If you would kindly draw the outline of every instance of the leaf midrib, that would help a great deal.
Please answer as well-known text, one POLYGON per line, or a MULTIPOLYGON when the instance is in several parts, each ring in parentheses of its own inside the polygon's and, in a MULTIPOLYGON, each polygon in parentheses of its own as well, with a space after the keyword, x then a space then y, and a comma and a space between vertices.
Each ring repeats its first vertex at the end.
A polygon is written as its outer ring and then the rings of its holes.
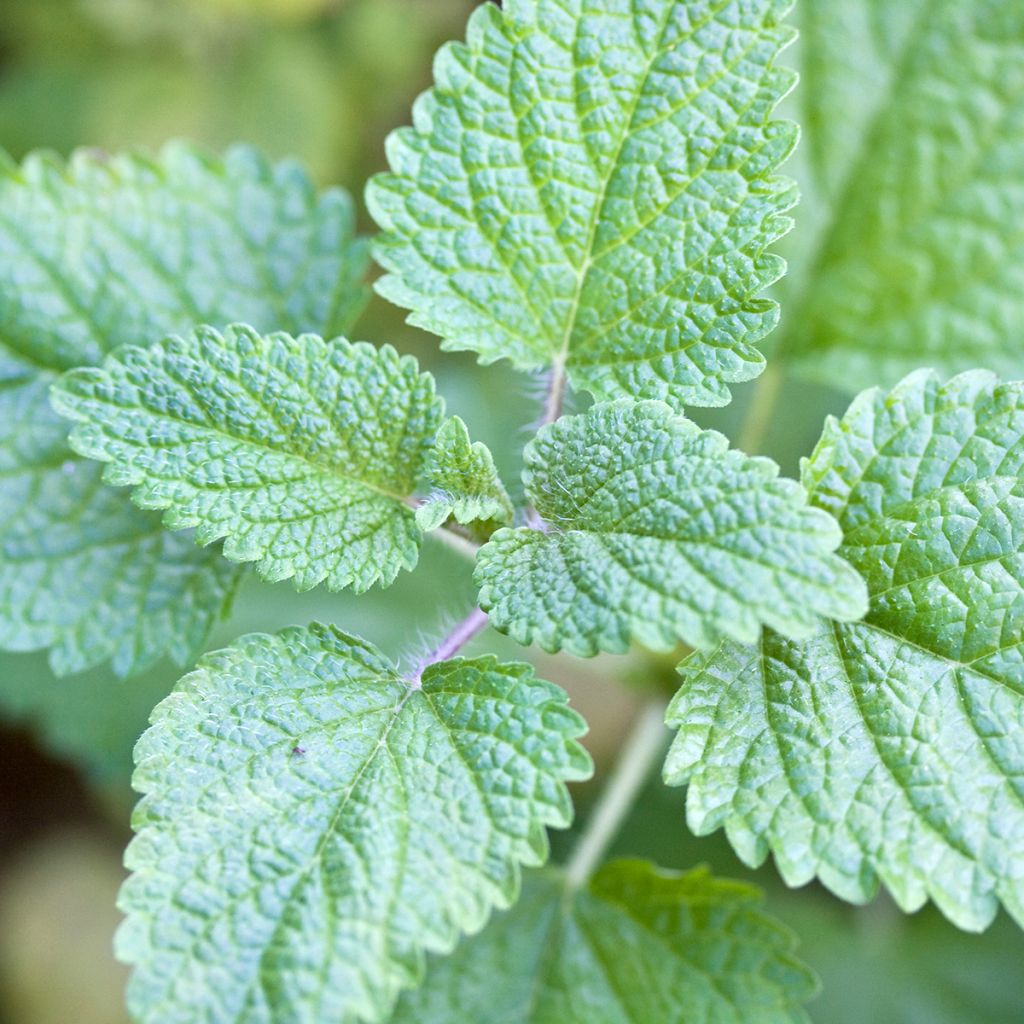
MULTIPOLYGON (((292 887, 282 902, 278 914, 278 923, 263 946, 258 966, 256 980, 269 1004, 273 1006, 276 981, 267 960, 276 947, 276 941, 285 925, 288 910, 294 902, 316 867, 322 860, 327 844, 335 834, 339 823, 361 780, 387 744, 387 740, 407 702, 416 690, 396 677, 394 679, 370 680, 366 682, 398 682, 405 691, 392 709, 379 709, 388 715, 375 745, 359 767, 328 821, 322 830, 320 838, 305 864, 297 873, 292 887)), ((239 1018, 239 1024, 244 1024, 244 1018, 239 1018)))
MULTIPOLYGON (((306 478, 327 476, 366 488, 400 505, 412 508, 412 495, 402 495, 344 470, 335 464, 320 464, 304 454, 280 449, 265 441, 239 437, 216 425, 206 422, 199 424, 168 412, 151 413, 147 409, 147 416, 181 425, 192 431, 202 431, 231 443, 260 450, 281 458, 292 460, 311 469, 306 478)), ((182 482, 181 476, 164 476, 126 459, 125 467, 133 472, 132 486, 144 485, 148 479, 174 484, 182 482)), ((131 443, 120 435, 109 435, 105 429, 102 436, 133 451, 144 454, 152 450, 149 446, 131 443)), ((113 453, 93 445, 83 444, 84 448, 89 448, 88 457, 102 457, 105 462, 116 465, 119 460, 113 453)), ((180 447, 189 452, 199 441, 193 438, 162 446, 161 450, 168 452, 180 447)), ((189 486, 199 491, 219 491, 231 493, 233 485, 214 487, 200 486, 189 480, 189 486)), ((295 481, 279 480, 261 482, 251 485, 240 485, 238 489, 291 483, 295 481)), ((80 443, 85 432, 77 426, 72 432, 72 440, 80 443)), ((120 406, 122 412, 131 412, 131 408, 120 406)))
MULTIPOLYGON (((632 100, 627 117, 623 118, 623 128, 608 166, 608 171, 601 185, 601 190, 593 206, 583 251, 586 256, 577 271, 576 287, 567 316, 564 330, 553 360, 552 367, 556 378, 563 377, 576 326, 585 283, 595 258, 593 250, 597 232, 607 200, 610 185, 627 141, 633 131, 634 121, 654 66, 660 58, 673 10, 672 3, 666 3, 657 41, 647 61, 632 100)), ((577 19, 576 30, 578 34, 579 23, 577 19)))

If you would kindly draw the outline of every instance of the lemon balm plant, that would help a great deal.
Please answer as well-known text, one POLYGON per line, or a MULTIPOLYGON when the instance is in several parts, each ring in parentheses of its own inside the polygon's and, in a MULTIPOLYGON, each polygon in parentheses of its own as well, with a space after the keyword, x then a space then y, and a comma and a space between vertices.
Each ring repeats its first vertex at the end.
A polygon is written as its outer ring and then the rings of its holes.
POLYGON ((662 755, 663 707, 642 715, 566 864, 540 870, 550 828, 572 817, 566 784, 590 775, 583 721, 528 665, 461 650, 489 624, 524 645, 586 656, 686 646, 668 716, 674 735, 663 778, 688 787, 687 814, 698 833, 724 827, 740 857, 756 865, 771 855, 793 885, 814 879, 855 903, 871 898, 881 882, 905 911, 932 899, 956 925, 984 929, 1000 906, 1024 923, 1024 384, 999 382, 1019 363, 1014 314, 1024 313, 1024 12, 1011 0, 509 0, 480 6, 465 40, 438 54, 434 85, 388 144, 389 171, 368 184, 374 241, 356 237, 351 200, 338 190, 319 195, 294 165, 272 165, 244 148, 214 159, 180 144, 154 158, 81 153, 66 164, 44 155, 0 168, 0 643, 12 650, 48 649, 56 671, 106 664, 131 676, 166 655, 188 666, 225 610, 242 575, 361 592, 414 569, 426 535, 445 538, 472 562, 479 602, 413 665, 329 623, 250 636, 204 656, 155 711, 135 757, 141 797, 117 951, 134 966, 127 1003, 137 1022, 774 1022, 805 1020, 812 976, 793 955, 793 939, 758 907, 756 890, 631 859, 602 863, 648 769, 662 755), (521 488, 507 488, 488 452, 411 357, 348 337, 366 299, 370 254, 385 271, 375 288, 449 348, 501 360, 546 382, 538 428, 524 447, 521 488), (770 421, 783 366, 845 388, 876 386, 828 422, 796 482, 753 450, 770 421), (733 385, 759 378, 739 446, 697 425, 686 410, 729 404, 733 385), (790 165, 806 197, 778 170, 798 144, 797 124, 776 112, 797 74, 779 60, 790 52, 803 74, 790 103, 808 134, 790 165), (786 243, 794 275, 777 287, 786 313, 763 292, 782 278, 786 243))

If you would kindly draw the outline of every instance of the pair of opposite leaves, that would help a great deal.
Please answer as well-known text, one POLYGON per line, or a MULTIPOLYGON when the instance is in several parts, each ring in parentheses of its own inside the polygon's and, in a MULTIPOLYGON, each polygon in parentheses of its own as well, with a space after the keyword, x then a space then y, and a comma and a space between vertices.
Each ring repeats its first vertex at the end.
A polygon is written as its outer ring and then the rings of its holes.
MULTIPOLYGON (((1020 622, 1018 459, 1021 388, 970 373, 941 386, 933 374, 918 374, 887 395, 866 392, 841 423, 831 423, 804 471, 805 490, 775 478, 773 464, 727 451, 720 436, 699 430, 658 403, 608 403, 545 428, 527 449, 526 491, 550 529, 499 529, 477 557, 482 600, 496 623, 521 639, 582 652, 623 648, 631 633, 663 648, 682 638, 711 653, 690 663, 676 721, 683 731, 670 763, 680 781, 692 775, 691 816, 702 831, 724 823, 749 860, 760 861, 771 844, 787 877, 803 881, 816 871, 846 897, 864 898, 877 868, 904 905, 917 906, 930 893, 953 919, 975 928, 992 916, 996 894, 1020 914, 1012 841, 992 842, 990 831, 1015 819, 1013 724, 1021 718, 1014 665, 1020 622), (773 796, 740 782, 755 766, 773 781, 773 796), (840 625, 861 616, 861 577, 866 580, 872 606, 864 624, 840 625), (750 714, 751 680, 764 695, 763 722, 750 714), (871 844, 897 814, 902 825, 877 852, 871 844), (801 841, 778 807, 806 823, 801 841), (753 648, 763 621, 773 629, 753 648), (952 702, 964 715, 940 714, 952 702)), ((225 512, 246 525, 268 509, 274 530, 301 531, 297 551, 315 552, 316 511, 341 487, 349 506, 354 483, 338 471, 365 452, 391 453, 383 467, 404 465, 393 438, 427 455, 430 437, 416 437, 415 424, 435 422, 410 396, 436 403, 422 376, 389 350, 256 335, 241 329, 129 351, 100 370, 75 371, 60 387, 58 405, 83 420, 72 436, 80 451, 113 461, 117 482, 141 484, 142 503, 171 508, 176 522, 222 532, 225 512), (351 404, 354 392, 390 396, 389 415, 375 424, 369 405, 351 404), (197 403, 182 379, 217 395, 217 403, 197 403), (273 397, 273 410, 259 403, 255 383, 273 397), (294 487, 302 516, 288 510, 289 489, 294 487), (341 418, 334 425, 312 411, 319 407, 341 418), (354 359, 360 372, 346 376, 338 369, 354 359), (399 365, 406 366, 405 389, 394 384, 399 365), (311 395, 309 380, 327 390, 311 395), (245 439, 262 430, 259 446, 245 439)), ((361 498, 403 523, 415 515, 402 501, 400 478, 377 479, 361 498)), ((378 540, 372 565, 384 565, 391 548, 378 540)))

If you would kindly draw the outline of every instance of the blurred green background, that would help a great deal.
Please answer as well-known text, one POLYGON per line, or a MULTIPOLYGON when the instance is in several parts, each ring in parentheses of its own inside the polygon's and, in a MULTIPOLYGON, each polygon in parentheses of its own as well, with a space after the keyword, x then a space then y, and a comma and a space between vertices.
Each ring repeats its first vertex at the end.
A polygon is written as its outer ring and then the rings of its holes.
MULTIPOLYGON (((77 146, 154 148, 174 136, 221 150, 234 141, 252 142, 274 157, 298 156, 321 184, 343 184, 359 196, 365 177, 383 167, 385 134, 408 120, 411 101, 429 83, 431 56, 441 41, 459 36, 473 0, 0 0, 0 146, 16 157, 41 146, 64 154, 77 146)), ((177 674, 171 665, 124 683, 102 671, 56 680, 41 656, 0 656, 0 1024, 121 1024, 122 971, 109 953, 129 810, 130 750, 154 703, 169 690, 177 674)), ((653 781, 618 842, 618 852, 651 856, 667 867, 709 862, 721 874, 754 878, 766 889, 768 906, 800 934, 802 954, 822 977, 823 992, 810 1009, 817 1024, 1020 1024, 1024 1019, 1024 937, 1004 916, 982 937, 957 932, 930 909, 906 918, 883 895, 867 908, 847 908, 816 886, 789 893, 768 866, 756 873, 743 868, 720 835, 697 841, 684 828, 682 795, 653 781)), ((428 546, 421 566, 389 590, 354 599, 321 591, 299 597, 287 587, 247 582, 230 620, 212 637, 213 648, 244 632, 327 618, 378 643, 397 657, 411 657, 474 600, 469 567, 445 548, 428 546)), ((415 352, 438 376, 450 406, 496 451, 507 478, 515 479, 519 452, 537 412, 538 381, 515 377, 502 367, 477 369, 468 357, 438 356, 436 342, 403 325, 401 314, 374 298, 357 334, 415 352)), ((673 685, 670 664, 638 656, 587 661, 538 658, 543 674, 565 685, 592 724, 591 745, 600 766, 614 750, 646 688, 673 685)), ((762 447, 792 473, 819 433, 823 414, 843 409, 841 396, 788 381, 762 447)), ((699 417, 734 437, 751 386, 744 386, 729 409, 699 417)), ((491 634, 483 642, 516 658, 514 646, 491 634)), ((582 819, 593 788, 577 792, 582 819)), ((555 838, 556 855, 573 841, 567 834, 555 838)))

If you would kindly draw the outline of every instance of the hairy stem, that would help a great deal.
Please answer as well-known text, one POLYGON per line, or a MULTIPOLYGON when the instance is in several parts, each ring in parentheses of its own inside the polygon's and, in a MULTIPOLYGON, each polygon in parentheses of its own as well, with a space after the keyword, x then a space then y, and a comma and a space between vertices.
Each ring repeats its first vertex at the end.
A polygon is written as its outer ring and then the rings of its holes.
POLYGON ((779 362, 772 362, 767 368, 757 383, 737 440, 736 447, 747 454, 756 456, 759 452, 780 398, 784 373, 779 362))
POLYGON ((565 398, 567 383, 567 376, 564 361, 559 360, 552 368, 545 397, 543 411, 539 426, 543 426, 554 422, 561 416, 565 398))
MULTIPOLYGON (((542 415, 537 424, 538 429, 557 421, 562 414, 567 386, 567 377, 564 359, 559 359, 551 369, 547 384, 542 415)), ((534 506, 530 503, 525 510, 525 523, 528 528, 547 533, 548 528, 534 506)))
POLYGON ((422 681, 422 674, 429 666, 451 658, 488 625, 488 615, 481 609, 477 607, 454 627, 442 641, 419 663, 413 676, 407 680, 414 689, 420 688, 422 681))
POLYGON ((617 834, 626 816, 633 807, 637 794, 649 776, 652 766, 664 749, 667 733, 664 718, 666 706, 662 699, 652 701, 642 709, 633 725, 619 756, 611 776, 591 813, 586 826, 566 866, 566 881, 569 889, 576 889, 585 885, 600 864, 609 846, 617 834))

